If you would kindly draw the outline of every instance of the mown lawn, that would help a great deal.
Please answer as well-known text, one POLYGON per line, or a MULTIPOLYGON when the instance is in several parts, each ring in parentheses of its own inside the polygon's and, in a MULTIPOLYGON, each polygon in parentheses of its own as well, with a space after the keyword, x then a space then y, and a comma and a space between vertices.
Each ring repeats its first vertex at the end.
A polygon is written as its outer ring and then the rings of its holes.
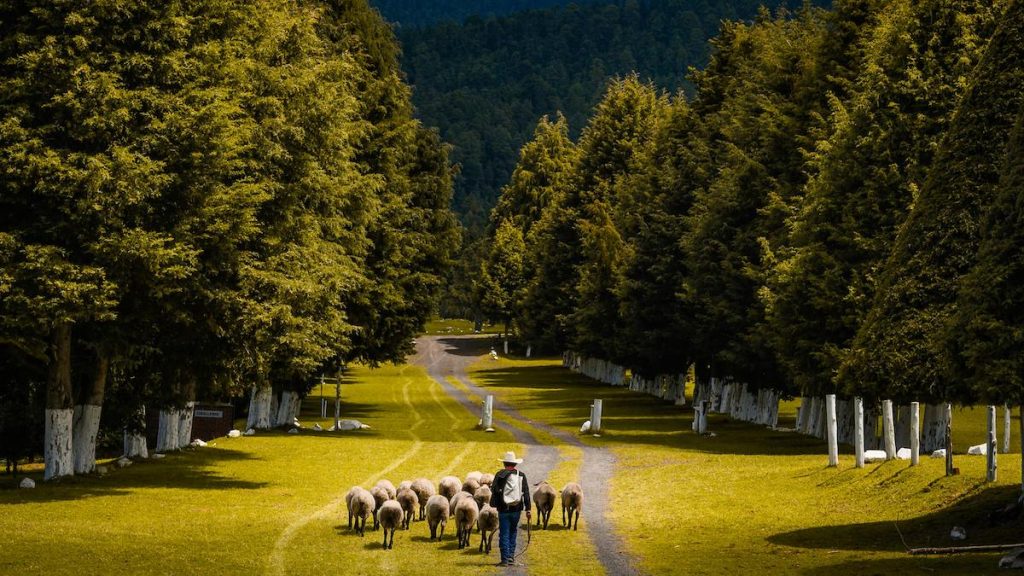
MULTIPOLYGON (((189 450, 98 477, 76 478, 30 490, 0 490, 0 574, 348 574, 491 574, 498 551, 486 557, 472 550, 457 551, 452 523, 442 543, 430 543, 426 522, 416 522, 409 532, 397 532, 393 551, 382 551, 379 531, 361 538, 345 529, 343 496, 353 484, 372 486, 381 476, 395 482, 422 476, 436 480, 445 474, 495 469, 494 455, 509 450, 524 451, 507 433, 487 434, 471 430, 477 416, 468 414, 419 368, 353 369, 342 388, 343 416, 358 418, 373 429, 337 434, 308 431, 296 435, 274 432, 235 439, 221 438, 206 448, 189 450)), ((306 413, 319 415, 319 396, 308 400, 306 413)), ((301 420, 307 428, 318 422, 327 427, 329 423, 307 417, 301 420)))
MULTIPOLYGON (((965 526, 970 539, 962 544, 1021 542, 1021 522, 993 529, 986 520, 989 511, 1014 499, 1019 491, 1020 456, 1000 455, 1000 481, 992 486, 984 482, 984 457, 956 456, 961 475, 946 479, 943 461, 924 458, 920 467, 911 468, 908 462, 891 462, 855 469, 851 450, 845 446, 839 469, 827 469, 825 443, 812 438, 729 421, 722 416, 710 419, 714 437, 701 438, 692 433, 690 410, 619 388, 601 385, 560 368, 559 360, 484 359, 472 367, 472 378, 534 420, 546 421, 567 431, 576 431, 588 416, 591 399, 604 398, 604 430, 600 438, 584 437, 584 442, 612 449, 619 459, 619 470, 613 484, 612 518, 645 571, 652 574, 898 574, 995 574, 999 553, 925 557, 907 555, 896 526, 911 547, 957 545, 947 536, 954 525, 965 526)), ((985 427, 983 410, 963 410, 954 413, 954 440, 960 450, 983 440, 985 427)), ((1013 450, 1020 450, 1015 418, 1013 450)))

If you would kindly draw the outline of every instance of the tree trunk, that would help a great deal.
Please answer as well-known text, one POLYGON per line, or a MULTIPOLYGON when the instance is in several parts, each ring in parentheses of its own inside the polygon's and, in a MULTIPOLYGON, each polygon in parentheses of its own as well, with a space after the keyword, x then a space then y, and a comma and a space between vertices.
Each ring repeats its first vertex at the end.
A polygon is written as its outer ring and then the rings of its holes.
POLYGON ((281 393, 281 399, 278 405, 278 409, 274 421, 274 426, 291 426, 295 419, 295 408, 298 402, 298 393, 292 391, 286 390, 281 393))
POLYGON ((56 325, 52 331, 49 358, 47 390, 47 402, 45 414, 44 479, 51 480, 74 474, 73 449, 72 445, 74 412, 72 397, 71 370, 71 323, 63 322, 56 325))
POLYGON ((179 441, 178 430, 180 419, 177 409, 169 408, 160 411, 159 416, 159 424, 155 451, 160 453, 177 450, 179 448, 178 441, 179 441))
MULTIPOLYGON (((124 433, 124 456, 128 458, 133 458, 137 457, 144 458, 148 458, 148 452, 147 441, 144 429, 140 430, 136 430, 126 427, 124 433)), ((145 406, 139 407, 139 420, 144 428, 145 425, 145 406)))
POLYGON ((185 396, 186 402, 184 408, 178 411, 178 416, 179 420, 177 428, 177 448, 183 448, 189 446, 192 440, 192 430, 196 392, 196 379, 190 375, 186 381, 185 396))
POLYGON ((109 369, 109 356, 98 351, 96 361, 96 369, 91 388, 84 399, 82 404, 75 406, 74 413, 73 436, 74 469, 76 474, 85 474, 93 472, 95 468, 95 460, 96 446, 106 382, 109 369))
POLYGON ((271 415, 271 408, 273 392, 269 384, 265 382, 260 382, 253 390, 249 411, 249 416, 247 424, 247 428, 260 429, 266 430, 272 428, 271 415))

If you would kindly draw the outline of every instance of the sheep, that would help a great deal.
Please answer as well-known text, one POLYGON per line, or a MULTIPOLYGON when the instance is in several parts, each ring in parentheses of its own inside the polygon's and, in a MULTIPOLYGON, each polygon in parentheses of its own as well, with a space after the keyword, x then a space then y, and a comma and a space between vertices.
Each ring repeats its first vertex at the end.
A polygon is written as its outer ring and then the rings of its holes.
POLYGON ((388 495, 388 499, 396 499, 397 491, 394 485, 390 481, 383 479, 377 482, 376 486, 385 489, 388 495))
POLYGON ((409 480, 403 480, 398 486, 396 490, 396 493, 404 489, 408 489, 412 487, 413 482, 409 480))
POLYGON ((352 522, 353 518, 352 509, 352 502, 355 496, 362 488, 358 486, 353 486, 348 492, 345 497, 346 508, 348 512, 348 529, 352 529, 352 522))
POLYGON ((442 478, 439 484, 437 493, 443 495, 450 500, 460 491, 462 484, 459 479, 453 476, 447 476, 442 478))
POLYGON ((426 516, 431 534, 431 540, 442 537, 445 529, 449 514, 449 501, 442 495, 433 495, 428 500, 426 506, 426 516), (440 525, 440 535, 437 534, 438 525, 440 525))
POLYGON ((467 479, 462 485, 461 490, 470 494, 475 494, 476 490, 480 487, 479 481, 472 479, 467 479))
POLYGON ((405 513, 405 517, 402 523, 402 528, 408 530, 410 522, 413 518, 419 506, 419 500, 415 492, 410 489, 406 489, 398 493, 397 500, 400 506, 405 513))
POLYGON ((479 471, 474 471, 472 472, 471 472, 466 475, 466 479, 467 481, 471 479, 476 481, 479 483, 480 480, 483 474, 479 471))
POLYGON ((493 485, 494 475, 489 473, 485 473, 481 475, 479 480, 480 484, 489 486, 493 485))
POLYGON ((417 494, 419 504, 419 520, 423 520, 425 516, 425 506, 431 496, 435 495, 435 491, 432 482, 425 478, 420 478, 411 483, 410 489, 417 494))
POLYGON ((485 485, 481 485, 473 494, 474 500, 477 502, 478 508, 482 509, 490 502, 492 493, 489 487, 485 485))
POLYGON ((403 513, 403 509, 397 500, 386 500, 380 509, 378 515, 384 536, 383 545, 384 549, 393 549, 394 535, 396 528, 402 523, 403 513), (388 538, 390 532, 390 544, 388 538))
POLYGON ((374 523, 373 530, 376 531, 379 526, 378 514, 380 509, 385 502, 391 500, 388 496, 388 494, 385 488, 381 486, 376 486, 369 490, 375 501, 374 514, 374 523))
POLYGON ((458 491, 455 495, 450 501, 450 516, 455 516, 456 506, 464 499, 469 499, 474 501, 472 496, 468 493, 463 491, 458 491))
POLYGON ((578 529, 578 523, 580 511, 584 500, 584 495, 581 486, 573 482, 569 482, 562 490, 561 494, 563 518, 563 526, 566 526, 566 513, 568 510, 568 527, 572 527, 574 531, 578 529), (575 526, 573 523, 573 514, 575 511, 575 526))
POLYGON ((558 495, 554 488, 549 485, 545 480, 536 484, 537 488, 532 495, 532 500, 536 506, 538 515, 537 522, 537 527, 540 528, 543 521, 543 529, 547 529, 549 518, 555 504, 556 499, 558 495))
POLYGON ((455 514, 455 521, 457 530, 458 546, 460 550, 469 546, 470 537, 474 526, 476 525, 479 513, 476 503, 471 497, 459 499, 456 505, 455 514))
POLYGON ((486 503, 480 511, 477 523, 481 536, 479 551, 489 554, 491 550, 493 538, 495 533, 499 527, 499 517, 497 509, 487 504, 486 503))
POLYGON ((358 532, 360 536, 364 536, 366 521, 372 515, 375 508, 375 502, 374 498, 369 491, 359 487, 358 491, 353 494, 349 504, 349 520, 355 519, 355 528, 358 532))

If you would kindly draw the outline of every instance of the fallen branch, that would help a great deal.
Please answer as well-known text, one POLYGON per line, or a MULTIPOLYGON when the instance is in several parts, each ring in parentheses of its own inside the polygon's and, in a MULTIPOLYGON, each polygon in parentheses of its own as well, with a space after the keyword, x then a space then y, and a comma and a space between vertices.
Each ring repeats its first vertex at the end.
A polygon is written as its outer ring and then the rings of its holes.
POLYGON ((914 548, 908 550, 909 554, 914 555, 941 554, 951 554, 977 552, 984 552, 1001 551, 1024 548, 1024 543, 1019 543, 1015 544, 987 545, 935 548, 914 548))

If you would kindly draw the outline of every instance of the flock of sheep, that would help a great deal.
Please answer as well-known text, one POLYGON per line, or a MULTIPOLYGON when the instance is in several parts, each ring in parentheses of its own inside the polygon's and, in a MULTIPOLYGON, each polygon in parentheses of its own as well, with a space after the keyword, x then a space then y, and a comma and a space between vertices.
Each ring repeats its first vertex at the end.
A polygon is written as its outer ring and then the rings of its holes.
MULTIPOLYGON (((414 519, 427 520, 432 540, 443 538, 448 518, 454 518, 459 550, 468 547, 474 525, 478 528, 481 538, 479 550, 485 553, 490 552, 494 535, 499 526, 498 511, 490 505, 493 475, 475 471, 469 473, 464 482, 454 476, 447 476, 441 479, 436 489, 431 481, 425 478, 401 482, 397 488, 389 480, 381 480, 369 491, 359 486, 352 487, 345 498, 348 515, 348 529, 354 529, 363 537, 367 520, 373 517, 373 531, 383 527, 385 549, 393 548, 395 530, 400 527, 407 530, 414 519)), ((569 482, 561 491, 563 525, 577 529, 584 495, 579 483, 569 482)), ((536 484, 532 497, 537 510, 537 527, 546 528, 558 494, 545 480, 536 484)))

